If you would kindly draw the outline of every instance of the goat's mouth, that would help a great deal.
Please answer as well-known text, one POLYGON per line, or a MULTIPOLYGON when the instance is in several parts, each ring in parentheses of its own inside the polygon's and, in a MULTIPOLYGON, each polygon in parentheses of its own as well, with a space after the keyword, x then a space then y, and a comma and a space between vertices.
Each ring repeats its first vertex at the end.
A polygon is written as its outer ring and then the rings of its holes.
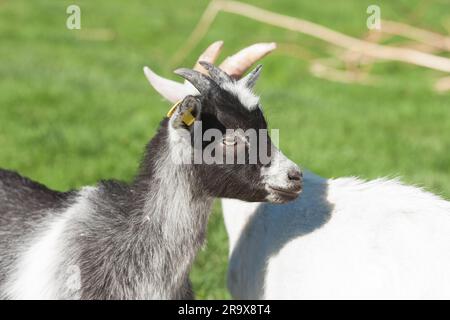
POLYGON ((294 200, 298 197, 302 190, 301 186, 294 188, 289 188, 291 189, 271 186, 267 186, 267 187, 271 194, 275 196, 277 198, 275 199, 271 199, 275 202, 286 202, 294 200))

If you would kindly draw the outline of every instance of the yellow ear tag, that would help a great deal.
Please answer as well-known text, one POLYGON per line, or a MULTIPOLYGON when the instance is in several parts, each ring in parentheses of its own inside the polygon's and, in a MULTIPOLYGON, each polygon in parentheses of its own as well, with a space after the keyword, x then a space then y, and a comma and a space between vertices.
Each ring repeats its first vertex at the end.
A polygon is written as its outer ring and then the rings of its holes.
MULTIPOLYGON (((193 110, 191 109, 185 112, 182 117, 182 121, 188 126, 190 126, 194 123, 195 119, 191 112, 193 110)), ((168 111, 167 116, 168 117, 170 118, 174 113, 180 104, 181 104, 182 100, 180 100, 168 111)))

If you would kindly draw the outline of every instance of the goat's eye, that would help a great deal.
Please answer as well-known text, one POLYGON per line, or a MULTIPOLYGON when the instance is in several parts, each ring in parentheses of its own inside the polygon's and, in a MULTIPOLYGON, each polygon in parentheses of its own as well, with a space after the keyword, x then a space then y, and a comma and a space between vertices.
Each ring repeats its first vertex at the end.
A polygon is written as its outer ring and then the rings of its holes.
POLYGON ((223 140, 223 144, 229 146, 233 146, 237 144, 237 141, 235 136, 225 136, 223 140))

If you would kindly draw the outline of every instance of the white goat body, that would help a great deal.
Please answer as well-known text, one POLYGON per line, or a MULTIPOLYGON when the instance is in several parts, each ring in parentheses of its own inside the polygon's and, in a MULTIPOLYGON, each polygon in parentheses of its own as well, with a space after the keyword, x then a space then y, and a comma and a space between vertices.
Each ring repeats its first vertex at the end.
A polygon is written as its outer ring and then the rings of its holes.
POLYGON ((413 299, 450 298, 450 203, 418 188, 404 185, 398 181, 381 179, 365 182, 355 178, 324 179, 307 172, 304 175, 304 190, 301 196, 293 202, 282 205, 251 203, 227 199, 222 200, 225 221, 230 241, 230 262, 228 274, 228 286, 234 298, 246 299, 413 299))

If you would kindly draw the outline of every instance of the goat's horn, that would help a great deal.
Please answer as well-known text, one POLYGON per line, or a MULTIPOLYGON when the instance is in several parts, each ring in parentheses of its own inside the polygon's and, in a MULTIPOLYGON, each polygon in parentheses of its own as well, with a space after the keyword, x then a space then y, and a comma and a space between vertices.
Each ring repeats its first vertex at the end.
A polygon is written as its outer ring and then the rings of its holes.
POLYGON ((256 62, 277 48, 275 43, 259 43, 250 46, 227 58, 219 67, 221 69, 234 78, 237 79, 241 78, 244 73, 256 62))
POLYGON ((162 77, 158 75, 154 72, 148 67, 144 67, 144 73, 153 88, 161 95, 166 99, 171 102, 175 102, 181 100, 186 96, 195 92, 191 86, 187 86, 181 83, 176 82, 162 77))
POLYGON ((207 74, 207 70, 200 64, 200 61, 205 61, 214 64, 218 57, 222 49, 223 45, 223 41, 217 41, 213 43, 200 55, 200 56, 197 61, 197 62, 194 67, 194 70, 198 71, 204 74, 207 74))
MULTIPOLYGON (((186 96, 190 94, 197 94, 196 90, 189 82, 183 83, 179 83, 162 77, 158 75, 152 70, 148 67, 144 67, 144 73, 147 79, 153 88, 162 96, 170 102, 174 103, 182 99, 186 96)), ((202 67, 199 63, 199 61, 206 61, 211 63, 215 62, 219 55, 223 46, 223 41, 216 41, 209 46, 200 56, 194 68, 194 70, 207 74, 207 70, 202 67)))
MULTIPOLYGON (((276 43, 259 43, 248 47, 229 57, 218 67, 234 78, 239 79, 248 69, 252 64, 266 55, 273 51, 276 47, 276 43)), ((155 73, 149 68, 145 66, 144 72, 152 87, 162 96, 169 101, 174 103, 182 99, 189 94, 196 94, 195 88, 188 82, 184 83, 180 83, 161 77, 155 73)), ((210 45, 199 58, 199 61, 206 61, 214 64, 223 46, 223 41, 217 41, 210 45)), ((207 72, 198 62, 194 69, 198 71, 206 74, 207 72)))
POLYGON ((203 66, 207 71, 208 69, 209 74, 214 81, 218 84, 220 85, 227 82, 232 82, 233 80, 229 75, 222 70, 210 63, 205 61, 200 61, 199 64, 203 66))
POLYGON ((262 69, 262 65, 260 64, 252 71, 246 76, 240 80, 238 81, 245 84, 245 86, 251 89, 253 88, 257 80, 258 79, 262 69))
POLYGON ((218 89, 218 85, 209 77, 197 71, 185 68, 181 68, 174 71, 175 74, 179 75, 190 82, 201 94, 207 94, 211 90, 218 89))

